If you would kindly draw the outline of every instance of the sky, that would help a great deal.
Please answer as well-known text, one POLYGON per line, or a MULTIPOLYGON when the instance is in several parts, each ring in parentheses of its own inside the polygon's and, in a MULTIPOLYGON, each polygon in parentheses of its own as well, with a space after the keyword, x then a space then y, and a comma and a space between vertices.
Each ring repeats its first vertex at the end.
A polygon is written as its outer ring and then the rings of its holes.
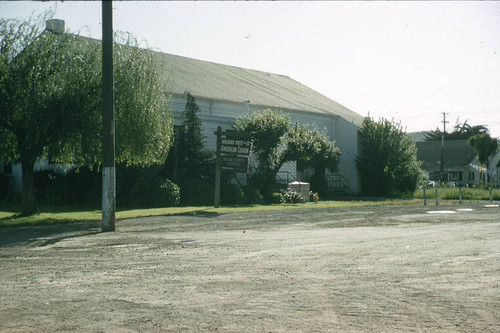
MULTIPOLYGON (((409 132, 443 129, 443 113, 446 113, 447 131, 451 130, 456 123, 466 121, 471 125, 487 125, 493 137, 500 137, 500 2, 477 1, 439 2, 428 1, 348 2, 335 1, 321 2, 223 2, 115 1, 113 5, 113 21, 114 29, 133 33, 138 39, 146 42, 152 48, 167 53, 289 76, 363 116, 369 116, 376 120, 383 118, 396 121, 409 132)), ((97 1, 77 2, 70 1, 46 2, 0 1, 0 18, 26 18, 50 8, 55 8, 54 18, 65 19, 67 31, 101 39, 101 3, 97 1)))

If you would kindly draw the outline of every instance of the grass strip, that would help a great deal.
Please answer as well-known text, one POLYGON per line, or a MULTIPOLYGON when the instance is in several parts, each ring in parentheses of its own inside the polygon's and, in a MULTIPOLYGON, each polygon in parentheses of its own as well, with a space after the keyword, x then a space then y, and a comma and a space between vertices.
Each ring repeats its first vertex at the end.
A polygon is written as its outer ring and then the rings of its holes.
MULTIPOLYGON (((216 208, 209 206, 156 208, 148 209, 117 209, 116 216, 117 220, 142 217, 155 216, 188 215, 213 214, 225 214, 247 212, 269 211, 299 209, 330 208, 343 208, 369 206, 404 205, 414 205, 421 204, 421 200, 385 200, 369 201, 360 200, 356 201, 321 201, 318 203, 294 204, 270 205, 231 206, 216 208)), ((97 222, 101 221, 101 210, 97 209, 90 209, 82 207, 39 206, 39 214, 27 217, 19 216, 20 206, 10 206, 0 205, 0 227, 14 227, 88 222, 97 222)))

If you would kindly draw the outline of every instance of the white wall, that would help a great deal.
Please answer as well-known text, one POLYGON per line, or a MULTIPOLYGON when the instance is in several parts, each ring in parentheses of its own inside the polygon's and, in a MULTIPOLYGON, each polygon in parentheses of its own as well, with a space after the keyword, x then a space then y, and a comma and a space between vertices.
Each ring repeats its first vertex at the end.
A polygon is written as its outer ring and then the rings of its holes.
POLYGON ((359 127, 356 125, 340 117, 338 117, 335 122, 334 133, 334 139, 341 152, 339 168, 338 173, 345 177, 350 183, 350 187, 351 191, 357 192, 360 190, 359 186, 357 166, 355 160, 358 154, 358 133, 359 127))
MULTIPOLYGON (((351 123, 340 117, 333 115, 325 115, 293 110, 281 110, 289 114, 292 122, 297 121, 302 124, 316 124, 319 129, 325 131, 330 139, 336 141, 336 145, 340 148, 341 152, 339 169, 339 173, 349 181, 351 191, 359 191, 358 176, 355 160, 358 150, 358 131, 359 127, 351 123)), ((265 108, 249 104, 244 102, 235 102, 197 98, 196 101, 201 110, 198 115, 202 121, 203 132, 206 148, 213 151, 216 151, 216 136, 214 133, 219 125, 225 130, 233 129, 233 125, 237 117, 242 114, 256 111, 260 111, 265 108)), ((172 98, 170 104, 174 114, 174 125, 180 125, 182 121, 181 115, 185 108, 186 100, 178 96, 172 98)), ((16 191, 20 192, 22 189, 22 173, 20 165, 13 165, 13 172, 10 176, 11 184, 16 191)), ((297 175, 295 162, 291 163, 287 163, 281 170, 290 172, 293 176, 297 175)), ((39 161, 37 168, 48 167, 44 161, 39 161)), ((56 168, 56 171, 63 172, 69 166, 56 168)))
MULTIPOLYGON (((17 193, 21 193, 22 191, 22 169, 20 164, 16 164, 12 165, 12 173, 8 174, 5 174, 5 175, 9 181, 10 186, 13 191, 17 193)), ((3 162, 0 162, 0 172, 3 172, 4 168, 4 166, 3 162)))
POLYGON ((492 183, 496 185, 497 187, 500 186, 500 174, 499 176, 500 168, 496 166, 499 162, 500 158, 500 151, 499 149, 495 155, 494 155, 490 161, 489 166, 489 171, 492 172, 493 172, 493 176, 492 183))
MULTIPOLYGON (((281 110, 289 114, 292 122, 297 121, 302 124, 315 124, 321 130, 325 131, 330 139, 336 141, 336 145, 340 148, 342 154, 340 158, 339 173, 349 181, 350 185, 351 191, 359 191, 358 182, 358 175, 355 160, 358 149, 358 131, 359 127, 335 115, 325 115, 293 110, 281 110)), ((215 151, 216 147, 216 136, 214 133, 219 125, 225 130, 231 129, 237 117, 242 114, 257 111, 261 111, 263 107, 247 104, 243 101, 239 103, 235 102, 196 98, 196 102, 200 108, 199 116, 202 121, 203 133, 207 149, 215 151)), ((181 97, 173 97, 172 104, 176 125, 180 125, 182 121, 182 112, 184 111, 186 100, 181 97)), ((281 170, 290 172, 296 177, 296 162, 285 164, 281 170)))

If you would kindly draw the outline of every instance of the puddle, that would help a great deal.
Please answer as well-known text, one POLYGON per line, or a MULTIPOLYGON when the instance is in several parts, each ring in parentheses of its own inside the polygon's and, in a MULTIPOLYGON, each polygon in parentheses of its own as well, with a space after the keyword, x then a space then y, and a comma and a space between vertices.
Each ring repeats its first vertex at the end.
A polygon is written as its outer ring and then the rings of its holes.
POLYGON ((445 210, 441 210, 439 211, 428 211, 427 214, 455 214, 456 212, 457 211, 445 210))

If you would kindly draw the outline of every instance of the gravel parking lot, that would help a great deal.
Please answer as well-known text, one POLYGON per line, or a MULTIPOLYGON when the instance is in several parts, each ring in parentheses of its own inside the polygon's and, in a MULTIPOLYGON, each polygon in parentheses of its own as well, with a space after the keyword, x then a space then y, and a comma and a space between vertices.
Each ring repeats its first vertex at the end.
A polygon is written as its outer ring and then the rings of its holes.
POLYGON ((151 217, 119 221, 115 233, 99 233, 97 224, 82 224, 0 229, 0 332, 46 332, 63 331, 100 332, 185 332, 211 331, 234 332, 500 332, 500 209, 479 204, 459 206, 397 206, 327 209, 308 209, 217 215, 200 213, 194 216, 151 217))

